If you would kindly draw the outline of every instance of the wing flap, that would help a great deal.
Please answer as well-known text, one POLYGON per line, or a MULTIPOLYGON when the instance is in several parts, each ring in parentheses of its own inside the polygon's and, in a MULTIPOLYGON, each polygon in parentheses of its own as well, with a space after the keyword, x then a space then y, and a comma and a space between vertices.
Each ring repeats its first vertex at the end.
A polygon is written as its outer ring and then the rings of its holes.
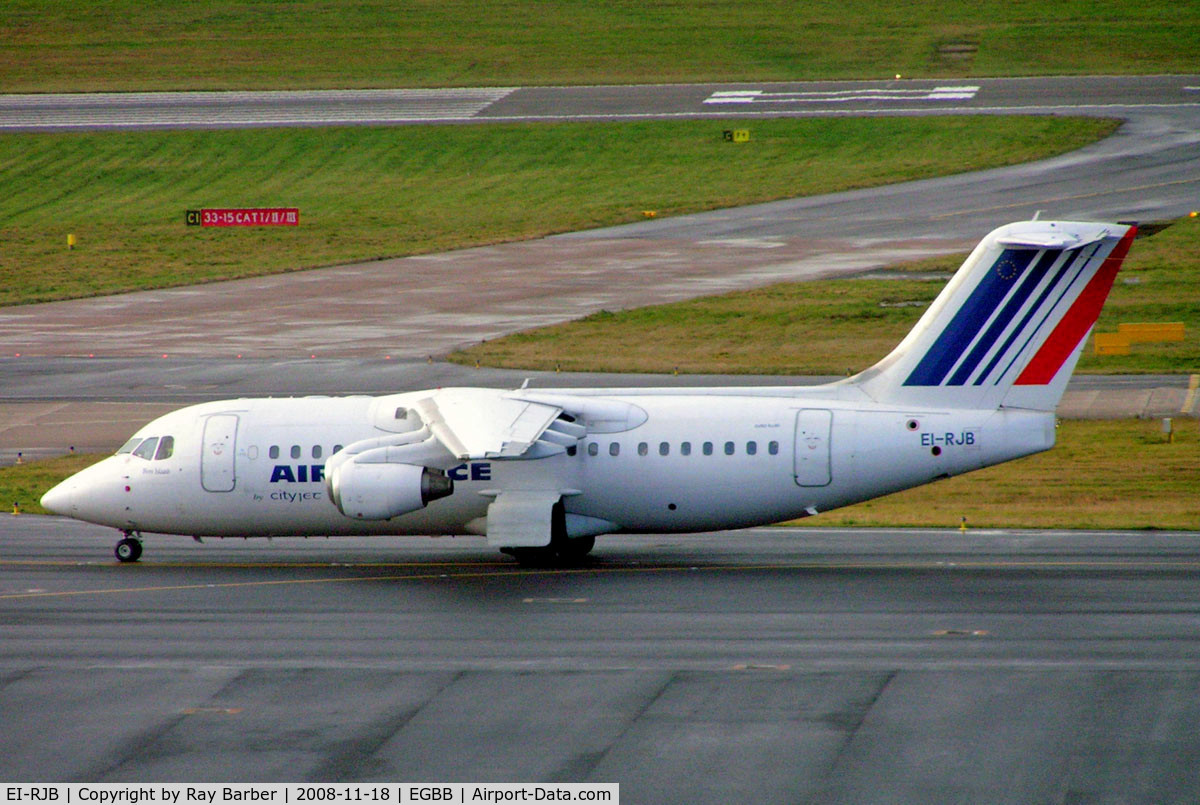
POLYGON ((512 397, 511 392, 480 388, 438 389, 429 397, 417 401, 413 406, 435 437, 459 460, 493 458, 517 458, 527 453, 563 410, 557 406, 512 397))

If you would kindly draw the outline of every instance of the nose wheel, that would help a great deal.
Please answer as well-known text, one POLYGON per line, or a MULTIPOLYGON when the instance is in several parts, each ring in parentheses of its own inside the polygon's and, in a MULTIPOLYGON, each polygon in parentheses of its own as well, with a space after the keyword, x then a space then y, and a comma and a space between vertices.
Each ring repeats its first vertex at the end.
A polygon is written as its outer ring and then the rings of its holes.
POLYGON ((127 534, 124 538, 117 542, 114 551, 117 560, 123 563, 128 563, 137 561, 140 557, 142 553, 142 544, 139 539, 127 534))

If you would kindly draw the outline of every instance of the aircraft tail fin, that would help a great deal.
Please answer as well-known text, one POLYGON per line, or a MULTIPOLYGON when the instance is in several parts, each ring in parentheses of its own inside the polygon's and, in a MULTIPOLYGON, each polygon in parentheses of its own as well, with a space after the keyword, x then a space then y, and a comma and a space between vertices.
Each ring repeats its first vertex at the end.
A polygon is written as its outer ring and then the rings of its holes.
POLYGON ((1136 225, 1051 221, 1024 221, 1001 227, 984 238, 904 340, 881 362, 844 382, 858 386, 877 402, 976 408, 1012 407, 1054 411, 1135 234, 1136 225))

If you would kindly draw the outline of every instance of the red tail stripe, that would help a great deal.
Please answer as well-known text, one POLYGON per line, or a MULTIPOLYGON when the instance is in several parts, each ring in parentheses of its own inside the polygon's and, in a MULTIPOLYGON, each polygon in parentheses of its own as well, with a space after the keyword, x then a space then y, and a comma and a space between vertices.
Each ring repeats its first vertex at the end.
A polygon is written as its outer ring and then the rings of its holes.
POLYGON ((1068 358, 1086 335, 1097 319, 1136 232, 1136 227, 1132 226, 1106 259, 1054 330, 1016 380, 1014 385, 1044 385, 1050 383, 1068 358))

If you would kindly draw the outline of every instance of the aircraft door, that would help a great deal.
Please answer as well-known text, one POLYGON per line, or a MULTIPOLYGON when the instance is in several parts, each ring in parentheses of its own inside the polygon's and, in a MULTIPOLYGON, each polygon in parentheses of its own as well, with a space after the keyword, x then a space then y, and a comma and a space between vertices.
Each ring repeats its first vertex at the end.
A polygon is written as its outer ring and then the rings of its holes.
POLYGON ((210 415, 205 422, 201 458, 201 483, 204 490, 211 492, 228 492, 233 490, 236 482, 235 473, 236 438, 238 416, 231 414, 210 415))
POLYGON ((796 483, 801 486, 828 486, 831 482, 831 441, 832 411, 824 409, 802 409, 797 412, 794 445, 794 475, 796 483))

